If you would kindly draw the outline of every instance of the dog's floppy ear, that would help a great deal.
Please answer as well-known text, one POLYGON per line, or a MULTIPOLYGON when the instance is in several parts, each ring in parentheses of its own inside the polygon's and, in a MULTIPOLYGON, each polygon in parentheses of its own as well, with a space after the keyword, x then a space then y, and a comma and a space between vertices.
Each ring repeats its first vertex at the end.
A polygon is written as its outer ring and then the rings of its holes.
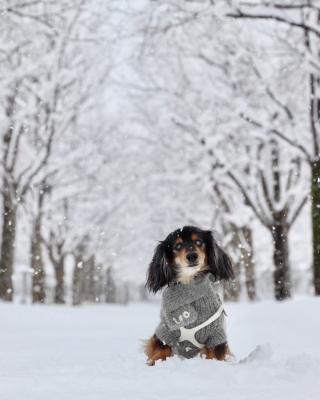
POLYGON ((155 293, 160 290, 160 289, 171 281, 173 277, 173 271, 169 264, 167 257, 167 251, 165 242, 160 242, 156 248, 151 262, 149 268, 147 275, 147 279, 146 286, 149 290, 155 293))
POLYGON ((209 269, 216 278, 220 280, 225 280, 234 279, 234 274, 231 260, 224 250, 219 247, 214 238, 211 231, 205 231, 205 242, 209 269))

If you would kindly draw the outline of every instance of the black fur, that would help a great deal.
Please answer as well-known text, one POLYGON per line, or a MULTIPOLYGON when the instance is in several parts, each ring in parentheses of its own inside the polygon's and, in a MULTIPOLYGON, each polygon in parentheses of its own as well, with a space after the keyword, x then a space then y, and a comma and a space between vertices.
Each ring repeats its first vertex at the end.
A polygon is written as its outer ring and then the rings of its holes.
POLYGON ((147 281, 146 285, 149 290, 155 293, 161 289, 161 288, 169 283, 173 280, 175 275, 172 266, 169 265, 170 251, 169 245, 165 241, 159 243, 155 250, 152 260, 149 266, 147 281))
POLYGON ((225 252, 216 242, 213 236, 211 231, 204 231, 204 238, 206 247, 208 262, 208 266, 210 271, 217 279, 221 280, 225 280, 234 279, 234 274, 231 261, 229 257, 225 252))
POLYGON ((211 231, 205 231, 199 228, 191 226, 186 226, 169 234, 165 240, 159 243, 155 250, 147 275, 147 280, 146 287, 151 291, 155 293, 168 284, 176 279, 176 275, 175 266, 173 260, 173 247, 177 238, 180 237, 185 241, 190 240, 193 233, 196 233, 204 241, 205 245, 208 263, 208 272, 211 272, 217 279, 226 280, 233 279, 234 277, 231 260, 225 252, 218 245, 214 239, 211 231))

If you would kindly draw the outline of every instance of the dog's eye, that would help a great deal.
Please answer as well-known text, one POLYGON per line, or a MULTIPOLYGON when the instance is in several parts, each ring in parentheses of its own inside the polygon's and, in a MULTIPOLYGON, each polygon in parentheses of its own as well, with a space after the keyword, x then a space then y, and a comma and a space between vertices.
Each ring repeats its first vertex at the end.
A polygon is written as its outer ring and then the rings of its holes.
POLYGON ((201 246, 203 243, 203 241, 199 239, 195 241, 195 243, 197 246, 201 246))
POLYGON ((178 243, 174 246, 174 250, 179 251, 180 251, 182 247, 182 243, 178 243))

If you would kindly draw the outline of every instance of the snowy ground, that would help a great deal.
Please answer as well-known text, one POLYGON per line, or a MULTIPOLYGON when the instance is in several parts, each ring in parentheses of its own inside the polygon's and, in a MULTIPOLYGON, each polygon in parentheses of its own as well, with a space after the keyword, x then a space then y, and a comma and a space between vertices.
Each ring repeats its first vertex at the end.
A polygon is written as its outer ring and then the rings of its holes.
POLYGON ((318 399, 320 395, 320 298, 301 298, 296 300, 278 304, 271 302, 262 302, 254 304, 237 304, 227 305, 230 346, 239 360, 243 360, 251 352, 256 349, 249 358, 236 364, 198 359, 182 361, 176 358, 149 367, 145 365, 145 357, 140 350, 140 339, 150 336, 158 320, 159 304, 135 304, 128 306, 86 306, 79 308, 48 306, 29 306, 0 304, 0 378, 1 400, 102 400, 124 399, 128 400, 161 399, 192 399, 281 400, 318 399))

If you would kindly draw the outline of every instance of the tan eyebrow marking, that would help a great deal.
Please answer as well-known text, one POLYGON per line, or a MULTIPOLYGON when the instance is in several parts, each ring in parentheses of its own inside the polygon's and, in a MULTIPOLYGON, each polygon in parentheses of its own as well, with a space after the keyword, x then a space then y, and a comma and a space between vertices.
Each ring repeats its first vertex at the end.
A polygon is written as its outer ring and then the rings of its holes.
POLYGON ((197 234, 192 234, 191 238, 193 242, 194 241, 199 240, 199 238, 197 234))

